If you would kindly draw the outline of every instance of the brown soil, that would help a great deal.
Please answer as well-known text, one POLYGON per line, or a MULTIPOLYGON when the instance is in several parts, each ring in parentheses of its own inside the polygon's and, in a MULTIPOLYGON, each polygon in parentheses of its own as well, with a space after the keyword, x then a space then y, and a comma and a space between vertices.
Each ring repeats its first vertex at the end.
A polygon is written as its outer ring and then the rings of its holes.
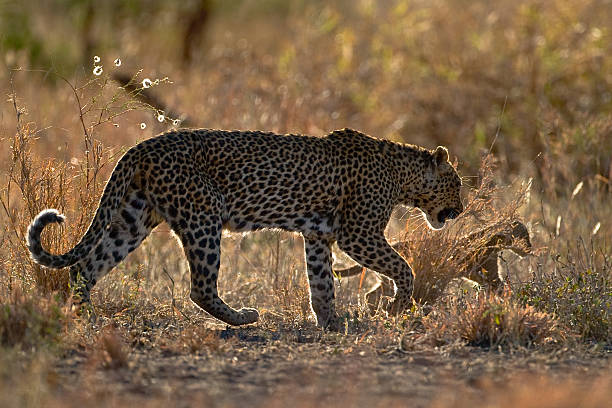
MULTIPOLYGON (((547 378, 555 384, 570 380, 586 386, 597 377, 610 374, 612 365, 605 351, 580 351, 550 347, 544 349, 490 350, 458 344, 439 347, 423 344, 414 347, 409 351, 401 350, 399 336, 390 342, 370 329, 352 334, 322 333, 308 322, 291 327, 272 322, 244 328, 224 328, 206 318, 183 326, 157 322, 158 327, 126 328, 116 322, 98 332, 98 341, 88 346, 70 348, 54 367, 59 382, 56 395, 64 397, 72 395, 78 401, 110 406, 138 403, 147 405, 243 407, 248 406, 319 406, 325 404, 348 406, 400 406, 425 407, 437 402, 466 398, 477 401, 482 395, 511 387, 514 381, 523 382, 525 378, 547 378)), ((411 334, 403 344, 413 343, 419 334, 411 334)), ((387 330, 383 337, 392 338, 387 330)))

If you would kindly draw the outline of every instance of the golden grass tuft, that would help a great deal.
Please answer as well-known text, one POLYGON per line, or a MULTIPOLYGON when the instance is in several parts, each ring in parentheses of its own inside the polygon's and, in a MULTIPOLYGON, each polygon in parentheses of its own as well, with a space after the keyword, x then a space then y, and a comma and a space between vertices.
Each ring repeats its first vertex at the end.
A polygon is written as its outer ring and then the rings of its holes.
POLYGON ((128 366, 128 355, 127 348, 124 341, 116 329, 111 324, 103 328, 97 336, 93 344, 90 356, 90 364, 94 367, 101 367, 105 369, 116 369, 123 368, 128 366))
POLYGON ((70 306, 65 304, 60 300, 60 296, 51 296, 37 297, 23 291, 18 283, 10 291, 0 294, 0 345, 6 347, 14 347, 26 350, 32 350, 44 346, 54 346, 61 342, 61 338, 69 324, 71 319, 70 306))
POLYGON ((449 298, 442 307, 436 309, 422 320, 426 333, 438 344, 451 343, 459 339, 470 345, 484 347, 528 347, 536 345, 541 345, 565 339, 564 328, 558 323, 554 317, 531 306, 521 305, 507 290, 500 295, 492 293, 481 293, 471 296, 449 298))
POLYGON ((65 299, 68 294, 68 275, 62 271, 44 268, 34 263, 31 259, 26 244, 27 229, 32 219, 43 209, 52 208, 71 215, 69 228, 52 226, 45 230, 42 238, 44 247, 55 253, 65 252, 77 242, 89 224, 91 215, 97 206, 97 201, 102 185, 102 177, 99 173, 108 163, 108 157, 98 142, 93 152, 86 151, 81 166, 54 159, 44 159, 33 153, 33 147, 37 142, 37 135, 39 131, 33 123, 22 124, 19 120, 14 136, 10 140, 11 155, 0 192, 0 201, 3 213, 3 226, 7 232, 4 236, 2 252, 11 261, 6 263, 8 277, 16 277, 25 282, 33 279, 33 287, 45 295, 58 290, 65 299))

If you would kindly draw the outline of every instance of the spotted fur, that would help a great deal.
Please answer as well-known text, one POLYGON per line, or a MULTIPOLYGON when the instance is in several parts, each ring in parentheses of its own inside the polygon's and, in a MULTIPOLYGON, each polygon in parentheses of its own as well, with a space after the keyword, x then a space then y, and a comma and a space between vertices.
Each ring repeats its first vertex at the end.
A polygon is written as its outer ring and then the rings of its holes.
POLYGON ((231 325, 253 324, 258 318, 257 310, 248 308, 234 310, 219 298, 217 289, 222 229, 241 232, 275 227, 303 234, 311 304, 319 325, 332 328, 336 321, 330 245, 334 242, 357 262, 390 278, 407 296, 400 307, 407 307, 412 293, 413 275, 410 266, 385 240, 384 230, 394 207, 401 204, 419 207, 433 228, 439 228, 463 210, 460 198, 460 178, 448 160, 448 151, 442 147, 429 151, 420 147, 379 140, 349 129, 335 131, 324 137, 316 137, 255 132, 186 129, 166 133, 134 146, 119 161, 106 186, 90 226, 78 244, 66 254, 54 256, 41 247, 40 234, 47 224, 64 221, 56 210, 45 210, 34 219, 28 231, 28 245, 33 259, 44 266, 55 268, 70 267, 70 277, 79 298, 87 303, 90 291, 97 281, 136 248, 159 223, 166 221, 181 241, 191 272, 191 299, 211 315, 231 325))

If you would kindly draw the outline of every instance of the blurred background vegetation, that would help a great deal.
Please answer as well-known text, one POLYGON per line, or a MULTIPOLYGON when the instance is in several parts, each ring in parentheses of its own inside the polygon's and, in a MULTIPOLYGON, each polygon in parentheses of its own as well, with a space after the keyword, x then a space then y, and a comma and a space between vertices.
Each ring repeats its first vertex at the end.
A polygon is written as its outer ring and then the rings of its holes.
MULTIPOLYGON (((185 0, 179 3, 159 1, 28 0, 0 4, 0 15, 4 94, 8 77, 14 75, 20 96, 28 86, 35 90, 28 102, 33 120, 50 127, 50 142, 57 144, 67 136, 59 128, 67 129, 64 109, 53 110, 55 103, 40 105, 37 101, 48 87, 51 99, 67 105, 53 75, 15 74, 13 68, 50 70, 78 83, 91 74, 92 57, 99 54, 107 66, 118 56, 124 64, 117 69, 131 75, 141 68, 149 75, 171 78, 175 86, 158 91, 168 105, 190 118, 190 124, 207 127, 265 129, 286 132, 323 134, 332 129, 349 126, 376 136, 431 146, 446 144, 472 171, 478 163, 480 151, 491 147, 511 173, 526 171, 524 166, 534 166, 539 175, 569 183, 610 179, 612 88, 612 4, 609 0, 439 1, 390 0, 378 1, 185 0), (563 153, 576 156, 567 169, 558 168, 556 161, 563 153)), ((120 143, 133 143, 133 139, 122 129, 120 143)), ((6 114, 2 125, 11 127, 6 114)))

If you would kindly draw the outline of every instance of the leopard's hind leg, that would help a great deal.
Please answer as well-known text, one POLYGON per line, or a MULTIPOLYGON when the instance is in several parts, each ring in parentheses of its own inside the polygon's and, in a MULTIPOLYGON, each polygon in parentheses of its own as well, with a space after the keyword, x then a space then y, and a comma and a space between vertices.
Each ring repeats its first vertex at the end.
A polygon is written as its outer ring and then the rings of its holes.
POLYGON ((319 326, 326 328, 336 329, 337 319, 334 301, 335 297, 332 267, 331 244, 327 239, 310 236, 304 236, 304 242, 307 270, 310 289, 310 297, 311 307, 317 318, 317 322, 319 326))
POLYGON ((147 202, 145 195, 140 190, 130 189, 124 198, 120 207, 116 213, 103 240, 84 258, 77 263, 70 267, 70 280, 74 298, 80 303, 89 303, 91 290, 96 283, 139 245, 162 220, 147 202))
POLYGON ((220 245, 222 230, 223 197, 216 188, 206 177, 194 174, 187 177, 178 179, 176 183, 178 189, 184 189, 186 196, 182 200, 177 199, 167 203, 159 203, 159 210, 179 238, 188 262, 191 275, 191 289, 190 296, 193 302, 214 317, 228 324, 236 326, 257 322, 259 315, 257 310, 251 308, 233 309, 218 296, 217 283, 220 264, 220 245))

